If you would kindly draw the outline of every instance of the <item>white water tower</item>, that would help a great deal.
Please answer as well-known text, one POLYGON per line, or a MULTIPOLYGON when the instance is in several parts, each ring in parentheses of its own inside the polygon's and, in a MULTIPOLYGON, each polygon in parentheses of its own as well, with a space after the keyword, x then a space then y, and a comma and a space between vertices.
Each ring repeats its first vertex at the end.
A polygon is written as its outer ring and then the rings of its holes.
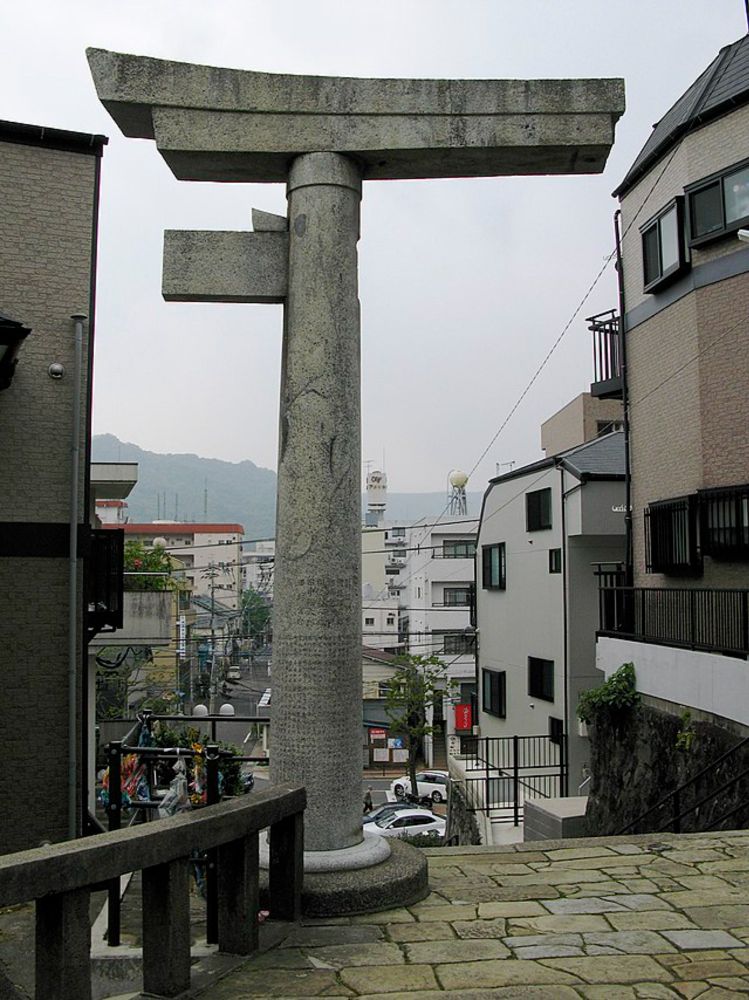
POLYGON ((469 478, 466 473, 458 469, 453 469, 449 474, 448 479, 449 487, 448 494, 449 514, 453 516, 467 516, 467 507, 466 486, 469 478))
POLYGON ((365 522, 367 526, 375 527, 379 525, 383 520, 387 502, 387 477, 384 471, 377 470, 371 470, 366 477, 367 509, 365 522))

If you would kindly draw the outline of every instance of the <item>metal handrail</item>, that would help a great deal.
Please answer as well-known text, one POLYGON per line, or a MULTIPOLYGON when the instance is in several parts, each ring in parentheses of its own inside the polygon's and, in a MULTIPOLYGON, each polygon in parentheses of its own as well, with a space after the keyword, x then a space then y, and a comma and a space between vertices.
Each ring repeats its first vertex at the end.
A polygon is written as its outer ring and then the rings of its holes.
MULTIPOLYGON (((658 809, 662 808, 669 799, 679 800, 681 793, 694 784, 702 777, 717 767, 738 752, 749 743, 749 737, 745 737, 737 744, 698 772, 685 782, 665 795, 662 799, 624 827, 617 831, 615 835, 621 835, 627 833, 658 809)), ((690 807, 678 813, 672 813, 670 822, 678 822, 686 815, 717 796, 721 792, 740 779, 734 778, 690 807)))

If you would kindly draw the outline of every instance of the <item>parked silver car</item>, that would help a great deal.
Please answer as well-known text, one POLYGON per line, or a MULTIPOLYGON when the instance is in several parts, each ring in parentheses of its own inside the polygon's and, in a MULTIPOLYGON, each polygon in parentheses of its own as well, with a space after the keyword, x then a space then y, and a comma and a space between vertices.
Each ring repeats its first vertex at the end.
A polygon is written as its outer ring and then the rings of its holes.
POLYGON ((393 837, 414 836, 427 833, 435 833, 442 837, 445 833, 446 823, 445 819, 437 816, 425 809, 411 809, 382 814, 369 829, 385 837, 393 837))

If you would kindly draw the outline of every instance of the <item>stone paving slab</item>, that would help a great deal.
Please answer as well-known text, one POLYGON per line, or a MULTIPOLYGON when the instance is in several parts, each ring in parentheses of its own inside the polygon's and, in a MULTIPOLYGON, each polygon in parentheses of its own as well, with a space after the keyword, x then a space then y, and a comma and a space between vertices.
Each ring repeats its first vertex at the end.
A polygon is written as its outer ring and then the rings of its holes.
POLYGON ((307 921, 290 927, 282 943, 251 959, 202 992, 192 992, 204 1000, 230 1000, 340 996, 386 1000, 676 1000, 719 1000, 749 996, 749 831, 720 834, 660 835, 510 845, 500 848, 440 848, 427 851, 432 892, 425 900, 411 907, 357 917, 307 921))

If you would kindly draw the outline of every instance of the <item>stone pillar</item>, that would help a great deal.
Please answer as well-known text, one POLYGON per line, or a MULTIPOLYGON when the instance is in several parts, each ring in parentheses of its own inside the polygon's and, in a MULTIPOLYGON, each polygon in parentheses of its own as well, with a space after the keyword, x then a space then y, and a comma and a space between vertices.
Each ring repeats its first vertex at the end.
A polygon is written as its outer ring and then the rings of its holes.
POLYGON ((362 842, 361 813, 362 753, 360 415, 360 327, 357 268, 361 172, 355 162, 340 154, 322 152, 301 155, 294 160, 288 176, 289 274, 282 360, 274 601, 274 649, 271 742, 271 780, 306 787, 305 850, 315 852, 345 849, 362 842))

